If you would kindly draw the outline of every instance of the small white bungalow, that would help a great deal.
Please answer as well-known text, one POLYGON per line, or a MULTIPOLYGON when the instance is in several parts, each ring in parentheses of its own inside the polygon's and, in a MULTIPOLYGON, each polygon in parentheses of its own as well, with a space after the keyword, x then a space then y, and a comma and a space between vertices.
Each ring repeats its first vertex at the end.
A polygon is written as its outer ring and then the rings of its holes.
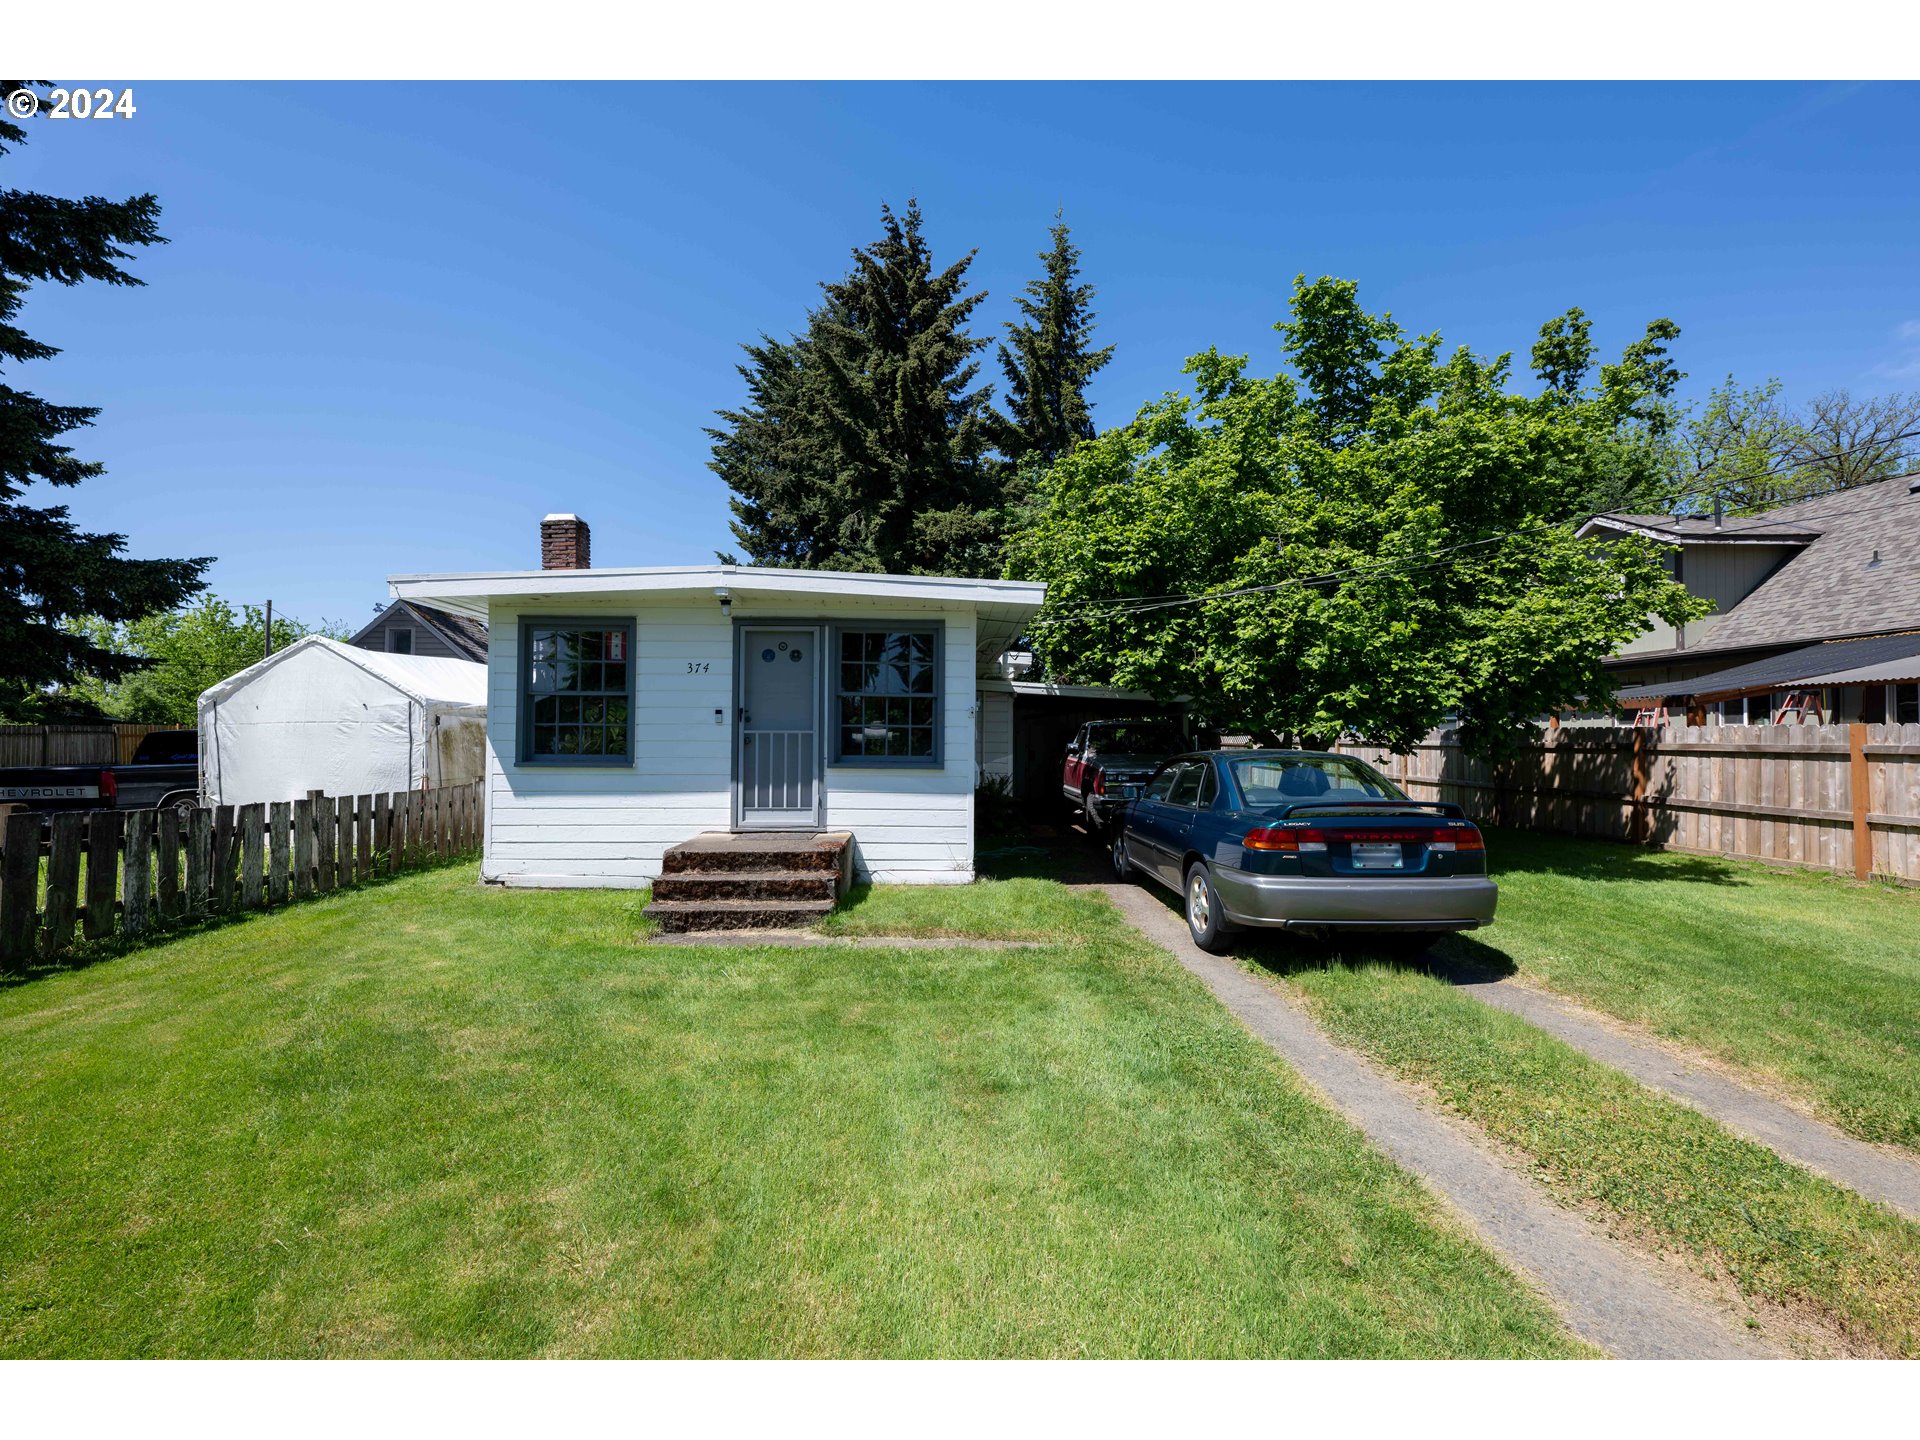
POLYGON ((575 516, 557 514, 542 522, 542 570, 392 577, 392 596, 487 622, 489 679, 484 880, 520 886, 643 886, 660 875, 666 850, 707 832, 850 832, 855 872, 865 880, 954 884, 972 879, 981 681, 998 681, 998 658, 1017 639, 1045 597, 1043 585, 999 580, 820 572, 718 565, 632 569, 590 569, 587 525, 575 516))

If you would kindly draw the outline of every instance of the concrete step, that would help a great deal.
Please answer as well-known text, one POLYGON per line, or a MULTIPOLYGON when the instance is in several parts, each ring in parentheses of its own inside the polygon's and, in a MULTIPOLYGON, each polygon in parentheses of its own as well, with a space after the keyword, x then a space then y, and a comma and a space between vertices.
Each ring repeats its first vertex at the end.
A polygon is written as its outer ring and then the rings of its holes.
POLYGON ((800 832, 720 833, 704 834, 669 848, 662 859, 664 874, 758 871, 811 871, 840 872, 844 878, 850 876, 851 836, 848 832, 800 832))
POLYGON ((833 909, 833 900, 769 900, 736 899, 695 901, 673 900, 655 900, 642 911, 666 934, 708 930, 785 929, 817 922, 833 909))
POLYGON ((719 900, 835 900, 839 888, 837 869, 764 870, 678 871, 662 874, 653 885, 653 898, 658 901, 684 901, 702 903, 719 900))

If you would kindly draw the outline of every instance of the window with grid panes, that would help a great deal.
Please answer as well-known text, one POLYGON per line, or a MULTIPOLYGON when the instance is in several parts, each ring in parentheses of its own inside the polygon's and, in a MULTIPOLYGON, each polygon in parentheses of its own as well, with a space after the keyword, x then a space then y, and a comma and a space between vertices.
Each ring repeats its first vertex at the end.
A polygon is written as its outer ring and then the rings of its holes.
POLYGON ((940 753, 939 735, 942 693, 939 671, 940 634, 937 628, 886 627, 839 630, 835 680, 835 762, 845 764, 880 763, 938 765, 940 753))
POLYGON ((1904 683, 1889 686, 1889 718, 1893 723, 1906 724, 1920 723, 1920 684, 1904 683))
POLYGON ((631 624, 529 621, 523 624, 523 689, 521 759, 533 763, 588 763, 629 762, 632 754, 631 720, 633 669, 631 624))

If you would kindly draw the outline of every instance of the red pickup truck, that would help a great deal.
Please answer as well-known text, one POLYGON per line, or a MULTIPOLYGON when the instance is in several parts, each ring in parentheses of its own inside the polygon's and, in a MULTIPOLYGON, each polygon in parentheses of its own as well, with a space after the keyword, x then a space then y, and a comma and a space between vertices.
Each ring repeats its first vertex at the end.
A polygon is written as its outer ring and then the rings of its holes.
POLYGON ((1084 816, 1089 831, 1102 835, 1118 805, 1130 798, 1165 760, 1190 748, 1176 724, 1163 718, 1134 718, 1092 721, 1081 727, 1067 748, 1062 769, 1062 794, 1072 808, 1084 816))

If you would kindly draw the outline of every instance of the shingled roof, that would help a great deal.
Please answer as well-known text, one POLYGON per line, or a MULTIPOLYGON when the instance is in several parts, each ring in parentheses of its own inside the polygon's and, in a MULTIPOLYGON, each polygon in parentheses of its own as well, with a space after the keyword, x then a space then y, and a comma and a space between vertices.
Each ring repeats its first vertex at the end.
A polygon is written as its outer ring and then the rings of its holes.
POLYGON ((485 623, 477 619, 417 603, 401 602, 440 633, 457 653, 467 659, 480 663, 487 663, 488 628, 485 623))
POLYGON ((1687 649, 1688 656, 1891 632, 1920 628, 1920 476, 1909 475, 1795 502, 1755 516, 1729 519, 1717 526, 1708 518, 1616 514, 1598 517, 1581 531, 1624 530, 1679 544, 1786 543, 1803 547, 1720 619, 1707 643, 1687 649))

